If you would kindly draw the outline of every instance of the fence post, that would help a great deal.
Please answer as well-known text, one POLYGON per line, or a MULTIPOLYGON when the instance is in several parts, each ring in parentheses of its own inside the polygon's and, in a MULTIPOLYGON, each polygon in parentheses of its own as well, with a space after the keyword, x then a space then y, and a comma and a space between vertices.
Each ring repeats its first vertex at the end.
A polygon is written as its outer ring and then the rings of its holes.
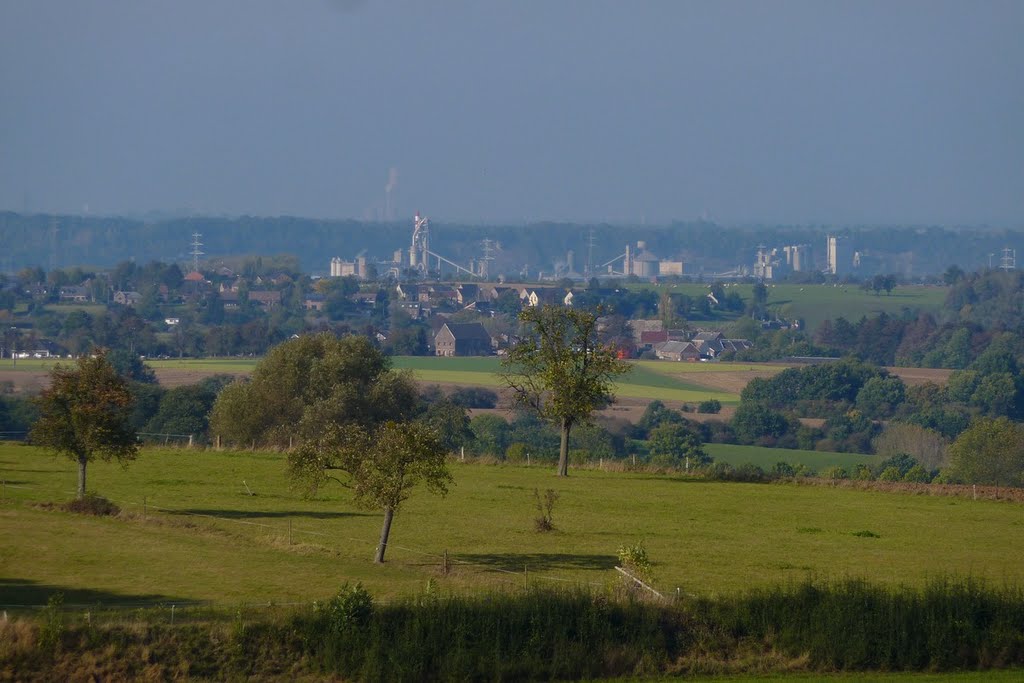
POLYGON ((191 448, 193 447, 193 436, 195 435, 190 434, 189 436, 188 447, 191 448))
POLYGON ((448 552, 446 548, 443 553, 443 574, 446 575, 449 573, 449 569, 448 552))

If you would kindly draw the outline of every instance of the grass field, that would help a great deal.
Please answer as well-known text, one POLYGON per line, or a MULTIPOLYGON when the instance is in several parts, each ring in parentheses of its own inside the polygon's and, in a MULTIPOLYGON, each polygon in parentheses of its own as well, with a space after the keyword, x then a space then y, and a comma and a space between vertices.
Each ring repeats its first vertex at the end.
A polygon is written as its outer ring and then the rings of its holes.
POLYGON ((445 500, 417 490, 396 518, 385 567, 370 562, 379 532, 380 514, 354 508, 346 491, 336 486, 314 500, 304 500, 288 489, 282 454, 148 449, 128 469, 101 463, 89 466, 90 487, 121 505, 132 516, 98 519, 37 507, 34 503, 70 500, 75 483, 75 466, 27 446, 1 444, 0 478, 5 482, 0 510, 0 604, 43 604, 51 592, 64 591, 70 604, 197 600, 223 604, 305 601, 331 594, 345 581, 359 580, 381 596, 413 593, 432 577, 446 589, 462 592, 503 585, 586 583, 601 585, 614 580, 617 547, 643 540, 654 563, 654 584, 663 590, 710 594, 813 576, 821 578, 862 577, 888 584, 918 584, 939 574, 967 575, 1024 584, 1024 565, 1010 549, 1024 545, 1024 517, 1018 504, 780 484, 707 483, 669 476, 574 469, 568 479, 557 479, 550 468, 453 464, 455 484, 445 500), (534 489, 554 488, 561 496, 554 510, 555 533, 534 533, 534 489), (440 576, 441 552, 448 550, 455 565, 452 574, 440 576))
MULTIPOLYGON (((768 309, 786 319, 803 318, 811 331, 815 331, 823 320, 842 317, 854 322, 865 316, 871 316, 882 312, 898 315, 905 309, 909 309, 934 312, 940 310, 949 288, 938 286, 897 286, 890 295, 883 293, 879 295, 861 289, 855 285, 838 286, 820 285, 768 284, 768 309)), ((687 284, 660 284, 655 289, 681 293, 692 297, 706 295, 710 289, 708 284, 691 283, 687 284)), ((747 303, 752 299, 752 284, 730 284, 727 291, 736 289, 747 303)), ((628 285, 631 289, 650 289, 653 285, 637 283, 628 285)))
POLYGON ((818 473, 825 468, 837 465, 850 471, 859 464, 872 465, 879 461, 880 457, 850 453, 822 452, 808 450, 784 449, 728 444, 718 444, 708 443, 703 447, 716 461, 736 465, 752 463, 767 471, 782 460, 792 465, 803 464, 818 473))

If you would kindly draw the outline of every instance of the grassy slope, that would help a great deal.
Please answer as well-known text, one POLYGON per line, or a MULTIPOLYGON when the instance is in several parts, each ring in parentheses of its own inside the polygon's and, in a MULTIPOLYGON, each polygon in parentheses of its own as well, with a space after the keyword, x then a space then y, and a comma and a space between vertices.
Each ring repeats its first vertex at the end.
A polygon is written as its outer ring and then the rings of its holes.
POLYGON ((655 565, 656 586, 707 594, 808 576, 862 576, 887 583, 916 582, 937 574, 958 573, 1022 583, 1024 567, 1009 549, 1024 544, 1024 526, 1018 505, 1002 503, 787 485, 708 484, 664 476, 577 470, 566 481, 553 478, 551 469, 454 465, 456 484, 447 500, 416 492, 396 519, 387 567, 374 567, 369 560, 379 532, 380 515, 354 509, 346 492, 333 487, 317 500, 303 500, 287 489, 282 455, 148 450, 127 469, 99 463, 90 468, 90 486, 138 514, 144 495, 149 506, 233 518, 234 522, 182 515, 149 515, 149 520, 88 518, 30 507, 30 501, 68 500, 76 479, 73 465, 24 446, 0 445, 0 477, 10 484, 0 508, 0 604, 41 603, 52 590, 70 591, 69 601, 134 601, 147 596, 215 601, 222 604, 313 599, 330 594, 345 580, 361 580, 379 595, 410 593, 437 575, 438 554, 446 549, 462 564, 442 583, 455 591, 499 584, 522 585, 524 566, 534 582, 546 577, 600 583, 612 580, 618 545, 644 539, 655 565), (543 536, 532 531, 534 489, 554 488, 562 495, 553 514, 558 531, 543 536), (289 522, 299 546, 287 546, 289 522), (853 537, 860 530, 874 531, 880 538, 853 537))

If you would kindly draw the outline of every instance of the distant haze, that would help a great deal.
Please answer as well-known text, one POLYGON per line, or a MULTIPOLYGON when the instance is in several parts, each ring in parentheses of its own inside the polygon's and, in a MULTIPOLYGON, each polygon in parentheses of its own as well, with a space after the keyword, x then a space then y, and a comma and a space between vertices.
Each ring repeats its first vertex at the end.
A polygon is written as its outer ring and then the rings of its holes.
POLYGON ((499 223, 540 221, 656 223, 705 217, 723 223, 881 224, 1024 224, 1024 1, 764 2, 545 0, 484 1, 360 0, 88 0, 4 0, 0 6, 0 210, 139 215, 149 211, 383 219, 422 211, 439 220, 499 223))

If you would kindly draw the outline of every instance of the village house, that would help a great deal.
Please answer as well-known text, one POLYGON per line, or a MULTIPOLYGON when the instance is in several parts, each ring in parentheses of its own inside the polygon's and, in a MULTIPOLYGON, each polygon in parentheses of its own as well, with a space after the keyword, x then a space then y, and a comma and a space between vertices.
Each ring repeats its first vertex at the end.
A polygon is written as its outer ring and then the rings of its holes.
POLYGON ((140 293, 133 291, 116 291, 113 297, 113 302, 117 304, 128 306, 135 306, 141 301, 142 297, 140 293))
POLYGON ((479 323, 455 323, 445 322, 435 336, 434 343, 436 356, 477 356, 490 355, 492 351, 492 342, 489 332, 479 323))
POLYGON ((664 341, 653 345, 656 358, 664 360, 695 362, 701 359, 701 353, 693 342, 680 341, 664 341))

